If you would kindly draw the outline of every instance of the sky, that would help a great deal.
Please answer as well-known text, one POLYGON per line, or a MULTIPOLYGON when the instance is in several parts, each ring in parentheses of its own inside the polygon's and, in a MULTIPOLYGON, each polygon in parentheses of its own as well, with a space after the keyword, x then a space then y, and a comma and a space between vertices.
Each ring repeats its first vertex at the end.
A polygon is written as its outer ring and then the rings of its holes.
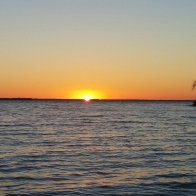
POLYGON ((192 83, 196 78, 196 0, 190 0, 16 0, 0 0, 0 97, 62 98, 81 98, 85 96, 103 99, 192 99, 196 98, 196 92, 191 90, 192 83))

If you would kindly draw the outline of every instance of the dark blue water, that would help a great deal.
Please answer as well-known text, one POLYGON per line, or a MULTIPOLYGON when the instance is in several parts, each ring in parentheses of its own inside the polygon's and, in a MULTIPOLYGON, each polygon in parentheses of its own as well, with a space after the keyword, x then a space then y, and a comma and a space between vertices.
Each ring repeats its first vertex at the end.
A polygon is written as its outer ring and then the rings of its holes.
POLYGON ((96 101, 89 103, 69 101, 0 101, 0 195, 22 195, 37 196, 70 195, 164 195, 191 196, 196 195, 196 108, 189 106, 192 102, 132 102, 112 102, 96 101))

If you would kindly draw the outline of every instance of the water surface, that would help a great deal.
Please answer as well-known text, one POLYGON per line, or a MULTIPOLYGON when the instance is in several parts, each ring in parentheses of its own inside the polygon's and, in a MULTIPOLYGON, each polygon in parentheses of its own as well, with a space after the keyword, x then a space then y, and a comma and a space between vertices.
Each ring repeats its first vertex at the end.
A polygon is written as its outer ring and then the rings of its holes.
POLYGON ((9 100, 0 101, 0 195, 26 195, 30 196, 75 195, 165 195, 191 196, 195 195, 196 189, 196 111, 194 107, 190 107, 191 102, 137 101, 96 101, 89 103, 85 103, 81 101, 57 101, 9 100))

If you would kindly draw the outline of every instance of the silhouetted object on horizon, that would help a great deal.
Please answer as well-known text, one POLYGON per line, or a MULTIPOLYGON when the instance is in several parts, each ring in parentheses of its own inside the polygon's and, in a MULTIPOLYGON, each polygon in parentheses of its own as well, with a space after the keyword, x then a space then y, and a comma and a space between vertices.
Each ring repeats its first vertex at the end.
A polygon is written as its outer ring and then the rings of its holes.
MULTIPOLYGON (((193 91, 196 85, 196 81, 194 81, 192 87, 192 89, 193 91)), ((195 106, 196 108, 196 100, 194 100, 192 106, 195 106)))
POLYGON ((196 81, 194 81, 192 87, 192 89, 193 91, 196 85, 196 81))

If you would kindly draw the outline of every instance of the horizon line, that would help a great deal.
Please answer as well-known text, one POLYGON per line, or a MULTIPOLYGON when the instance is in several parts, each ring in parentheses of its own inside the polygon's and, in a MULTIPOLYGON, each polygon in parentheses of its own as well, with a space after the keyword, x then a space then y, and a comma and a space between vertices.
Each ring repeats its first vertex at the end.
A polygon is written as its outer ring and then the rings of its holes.
MULTIPOLYGON (((128 98, 124 99, 117 98, 111 99, 112 98, 108 99, 91 99, 91 101, 194 101, 194 99, 126 99, 128 98)), ((56 101, 54 100, 65 101, 82 101, 85 99, 80 99, 74 98, 76 99, 68 98, 30 98, 26 97, 28 98, 22 97, 14 97, 10 98, 6 97, 7 98, 0 97, 0 100, 51 100, 52 102, 52 100, 56 101)))

